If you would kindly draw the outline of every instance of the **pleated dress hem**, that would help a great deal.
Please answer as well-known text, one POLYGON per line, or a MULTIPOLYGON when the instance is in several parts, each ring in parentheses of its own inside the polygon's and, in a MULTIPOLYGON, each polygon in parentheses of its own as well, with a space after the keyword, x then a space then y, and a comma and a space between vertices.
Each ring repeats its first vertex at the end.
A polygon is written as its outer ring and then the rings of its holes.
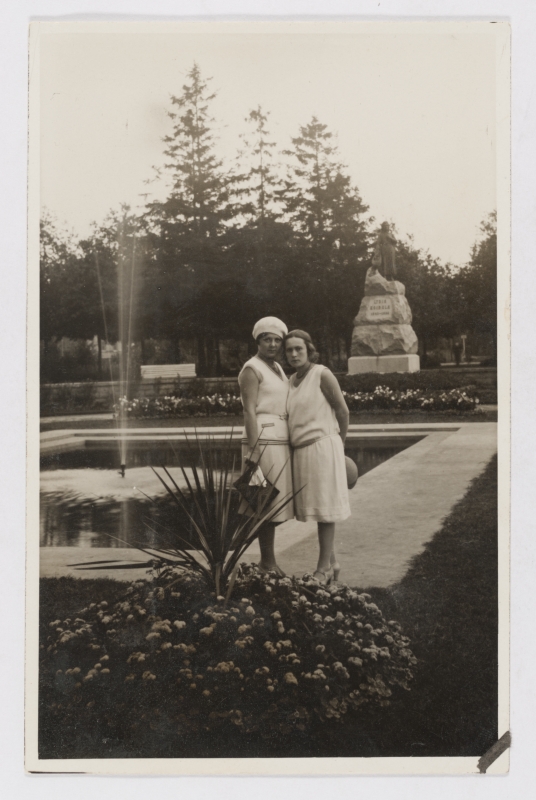
POLYGON ((311 521, 322 522, 340 522, 348 519, 351 515, 350 509, 342 509, 339 512, 331 508, 324 511, 316 509, 312 510, 308 510, 304 513, 298 512, 296 514, 296 520, 303 522, 311 521))

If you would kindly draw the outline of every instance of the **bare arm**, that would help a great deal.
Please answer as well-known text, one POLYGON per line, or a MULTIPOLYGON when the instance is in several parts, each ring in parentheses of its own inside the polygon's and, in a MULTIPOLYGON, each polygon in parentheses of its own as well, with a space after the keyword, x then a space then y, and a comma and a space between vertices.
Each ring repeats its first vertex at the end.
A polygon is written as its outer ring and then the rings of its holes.
POLYGON ((349 411, 338 381, 329 369, 324 369, 321 374, 320 387, 327 400, 334 410, 337 421, 339 425, 341 437, 344 443, 346 438, 349 422, 349 411))
POLYGON ((246 436, 249 448, 251 452, 247 456, 250 457, 257 443, 258 437, 258 427, 256 413, 256 409, 259 387, 259 379, 252 368, 246 367, 243 371, 239 379, 240 391, 244 412, 244 417, 246 436))

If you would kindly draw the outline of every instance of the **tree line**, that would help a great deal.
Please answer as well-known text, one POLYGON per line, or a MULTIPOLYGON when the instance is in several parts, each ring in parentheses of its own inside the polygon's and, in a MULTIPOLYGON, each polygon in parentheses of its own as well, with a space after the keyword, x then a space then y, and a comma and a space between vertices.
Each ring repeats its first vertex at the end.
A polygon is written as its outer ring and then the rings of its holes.
MULTIPOLYGON (((195 340, 199 375, 221 373, 220 340, 250 342, 252 326, 258 317, 273 314, 312 333, 324 363, 330 364, 342 347, 348 356, 353 321, 360 304, 378 226, 341 161, 332 132, 315 117, 299 129, 288 148, 279 153, 270 133, 269 114, 259 107, 249 112, 237 160, 227 165, 217 154, 217 129, 210 107, 215 95, 197 65, 193 66, 179 95, 171 97, 170 132, 164 139, 165 163, 156 177, 165 185, 164 200, 148 199, 139 214, 124 206, 93 227, 92 236, 79 240, 61 235, 51 217, 45 213, 41 223, 41 335, 45 351, 61 338, 90 339, 97 336, 99 343, 129 338, 141 344, 142 356, 147 340, 169 340, 174 361, 181 360, 181 341, 195 340)), ((488 336, 492 352, 496 345, 496 220, 493 214, 483 223, 481 236, 464 267, 446 266, 406 241, 399 244, 397 258, 399 277, 405 284, 424 357, 437 338, 475 332, 488 336)))

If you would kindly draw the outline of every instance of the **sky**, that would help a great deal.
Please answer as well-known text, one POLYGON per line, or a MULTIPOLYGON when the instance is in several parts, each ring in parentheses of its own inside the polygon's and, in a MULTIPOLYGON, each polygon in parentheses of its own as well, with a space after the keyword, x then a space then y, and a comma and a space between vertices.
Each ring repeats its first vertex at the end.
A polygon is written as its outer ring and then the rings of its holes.
POLYGON ((56 23, 40 28, 40 203, 78 236, 88 236, 93 221, 100 222, 124 201, 135 208, 153 188, 145 183, 154 176, 153 167, 163 163, 163 136, 170 132, 170 96, 179 94, 194 61, 218 95, 211 106, 219 136, 218 153, 228 161, 236 156, 248 112, 260 104, 270 115, 269 127, 280 151, 290 146, 290 139, 315 115, 337 138, 340 158, 376 221, 392 220, 400 236, 412 236, 415 245, 445 262, 461 265, 467 261, 482 220, 496 207, 496 92, 495 79, 496 43, 491 24, 477 23, 454 26, 445 24, 331 23, 243 23, 195 24, 56 23))

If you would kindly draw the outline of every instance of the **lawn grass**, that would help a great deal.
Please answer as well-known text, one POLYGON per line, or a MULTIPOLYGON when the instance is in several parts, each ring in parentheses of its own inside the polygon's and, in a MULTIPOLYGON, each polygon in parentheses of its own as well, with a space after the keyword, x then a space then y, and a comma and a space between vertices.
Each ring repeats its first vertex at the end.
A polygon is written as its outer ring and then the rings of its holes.
MULTIPOLYGON (((397 411, 379 410, 362 412, 351 414, 350 419, 350 424, 391 424, 449 422, 488 422, 497 421, 497 410, 479 411, 475 413, 471 413, 412 411, 397 411)), ((202 417, 139 419, 130 419, 127 427, 136 428, 167 428, 196 427, 228 427, 243 428, 243 416, 226 416, 202 417)), ((100 419, 88 419, 81 414, 77 419, 64 420, 60 418, 41 423, 40 428, 41 432, 62 429, 113 429, 117 424, 115 420, 104 417, 100 419)))
MULTIPOLYGON (((495 458, 448 516, 442 528, 419 556, 415 557, 405 577, 389 589, 366 588, 388 619, 397 619, 411 640, 411 648, 419 660, 412 689, 388 708, 345 720, 338 728, 330 728, 329 737, 321 724, 306 741, 294 741, 292 750, 263 752, 253 740, 247 745, 241 738, 228 742, 220 755, 263 756, 480 756, 497 740, 497 645, 498 619, 497 572, 497 463, 495 458)), ((125 585, 108 579, 78 579, 41 579, 40 609, 43 634, 51 619, 71 616, 86 604, 106 598, 112 604, 124 591, 125 585)), ((42 734, 52 748, 54 738, 61 747, 61 731, 46 729, 46 715, 42 734)), ((136 754, 156 757, 164 754, 154 750, 136 754)), ((208 755, 201 740, 198 755, 208 755)))
POLYGON ((466 495, 454 508, 440 531, 413 562, 402 581, 388 590, 369 590, 385 614, 398 620, 411 640, 411 648, 419 660, 414 689, 390 709, 386 724, 378 734, 377 745, 385 755, 467 756, 481 755, 497 740, 498 618, 497 543, 497 459, 494 458, 482 475, 473 482, 466 495))

